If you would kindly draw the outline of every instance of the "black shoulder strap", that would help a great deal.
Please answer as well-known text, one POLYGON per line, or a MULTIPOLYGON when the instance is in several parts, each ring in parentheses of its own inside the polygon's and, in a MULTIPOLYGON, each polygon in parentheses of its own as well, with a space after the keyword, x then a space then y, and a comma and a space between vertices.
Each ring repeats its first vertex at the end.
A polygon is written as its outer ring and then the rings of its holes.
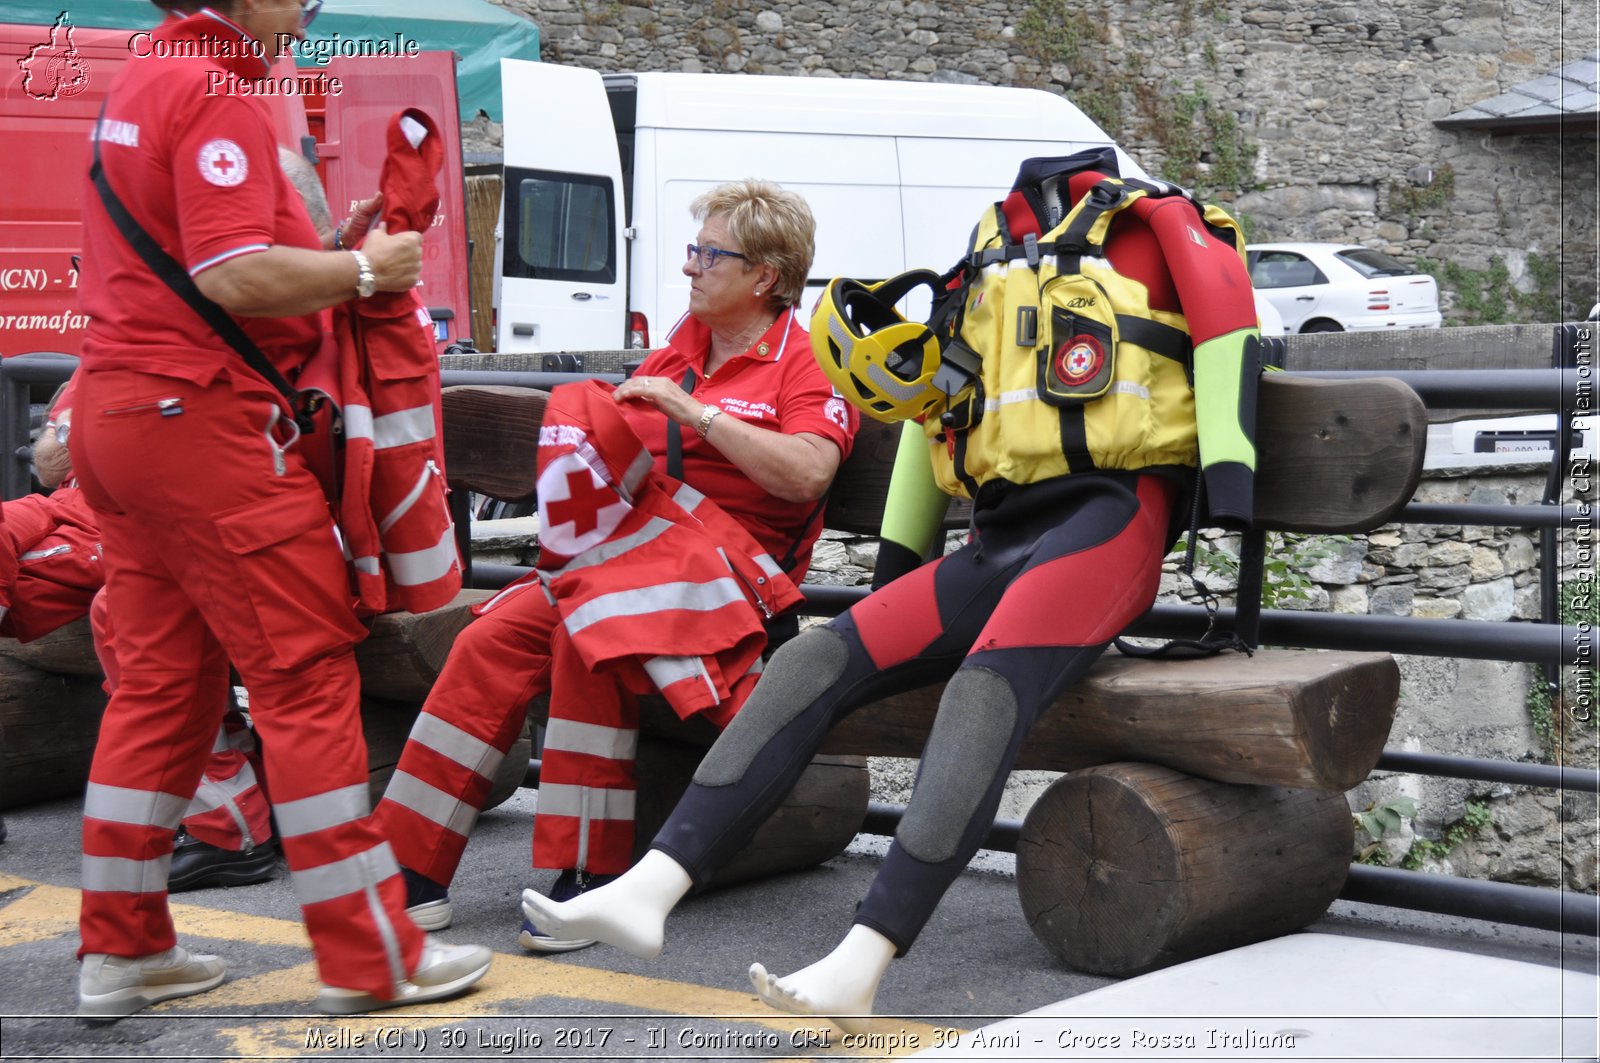
POLYGON ((100 134, 105 108, 104 102, 93 131, 90 177, 109 216, 125 239, 149 268, 258 373, 287 399, 302 433, 314 430, 311 418, 297 392, 237 323, 222 307, 205 296, 187 273, 138 222, 110 186, 100 159, 100 134))
MULTIPOLYGON (((667 456, 667 474, 678 481, 683 482, 683 446, 682 435, 683 427, 667 416, 666 438, 667 456)), ((692 393, 697 383, 697 377, 692 367, 686 370, 680 385, 686 393, 692 393)))

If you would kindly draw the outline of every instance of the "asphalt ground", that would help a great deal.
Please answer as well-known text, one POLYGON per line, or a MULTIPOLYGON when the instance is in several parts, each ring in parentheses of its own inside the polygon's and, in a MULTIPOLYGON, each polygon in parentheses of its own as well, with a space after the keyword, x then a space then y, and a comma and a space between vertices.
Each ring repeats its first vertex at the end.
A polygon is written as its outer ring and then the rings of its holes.
MULTIPOLYGON (((475 989, 454 1001, 332 1020, 311 1010, 318 981, 285 869, 268 884, 188 892, 173 899, 180 942, 228 961, 229 981, 209 993, 156 1006, 114 1023, 90 1025, 75 1018, 79 803, 58 801, 5 812, 10 838, 0 846, 0 1059, 367 1059, 421 1056, 444 1059, 884 1059, 939 1045, 953 1035, 1111 983, 1067 968, 1033 937, 1020 914, 1008 857, 986 853, 958 880, 913 951, 892 965, 879 992, 870 1036, 851 1040, 825 1021, 781 1015, 758 1002, 744 975, 752 960, 785 974, 818 959, 839 941, 877 866, 872 839, 818 868, 706 893, 682 904, 668 922, 666 948, 657 960, 643 961, 603 946, 557 957, 526 956, 516 944, 521 888, 547 887, 554 873, 528 870, 533 791, 525 790, 481 819, 452 893, 456 921, 444 940, 488 945, 496 954, 493 968, 475 989)), ((1314 930, 1422 943, 1581 969, 1593 961, 1594 940, 1339 902, 1314 930)))

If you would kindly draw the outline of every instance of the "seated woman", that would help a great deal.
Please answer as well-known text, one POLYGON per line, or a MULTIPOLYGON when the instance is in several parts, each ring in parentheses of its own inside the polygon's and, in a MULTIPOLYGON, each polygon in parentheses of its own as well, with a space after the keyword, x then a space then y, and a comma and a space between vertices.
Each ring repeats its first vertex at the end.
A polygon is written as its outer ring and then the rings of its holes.
MULTIPOLYGON (((624 610, 639 633, 660 587, 683 585, 678 569, 697 559, 627 550, 614 521, 597 533, 592 511, 563 528, 566 512, 615 487, 610 499, 644 509, 638 483, 596 472, 619 434, 648 452, 651 484, 685 483, 706 498, 694 510, 698 519, 719 508, 731 536, 747 536, 773 578, 757 574, 749 584, 800 583, 821 528, 822 500, 853 439, 858 416, 836 393, 812 357, 808 336, 796 314, 813 254, 814 220, 803 198, 766 181, 748 180, 713 188, 691 204, 701 227, 682 270, 690 279, 689 311, 667 341, 599 406, 595 383, 557 388, 540 433, 541 570, 490 600, 458 638, 415 724, 377 814, 406 876, 411 917, 427 930, 450 925, 448 889, 496 769, 521 729, 531 697, 552 693, 534 832, 533 866, 560 870, 551 895, 566 900, 628 868, 633 850, 633 765, 637 741, 638 673, 595 673, 589 651, 603 624, 579 633, 555 602, 583 565, 604 559, 607 573, 651 557, 637 606, 624 610), (564 497, 573 481, 583 492, 564 497)), ((724 727, 754 684, 754 673, 699 687, 704 718, 724 727)), ((525 921, 518 940, 531 951, 565 951, 594 944, 589 938, 556 938, 525 921)), ((707 644, 648 670, 652 681, 672 699, 675 662, 719 648, 707 644)), ((710 559, 729 587, 731 547, 714 541, 699 550, 698 564, 710 559)), ((763 603, 748 585, 736 604, 755 621, 757 671, 763 603)))

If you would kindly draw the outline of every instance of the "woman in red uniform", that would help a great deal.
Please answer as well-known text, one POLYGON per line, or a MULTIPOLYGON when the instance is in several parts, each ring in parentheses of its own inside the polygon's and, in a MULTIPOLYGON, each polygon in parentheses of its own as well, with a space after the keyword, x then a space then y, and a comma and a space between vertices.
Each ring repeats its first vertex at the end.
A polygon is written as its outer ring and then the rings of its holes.
MULTIPOLYGON (((487 971, 488 951, 427 941, 404 913, 404 889, 392 851, 370 816, 353 647, 364 633, 352 610, 345 566, 321 488, 293 445, 293 423, 280 396, 161 279, 117 229, 92 183, 86 188, 83 308, 92 318, 84 342, 71 457, 102 527, 110 608, 117 619, 122 676, 105 714, 86 795, 79 987, 80 1015, 112 1019, 163 999, 203 992, 223 981, 223 963, 177 946, 165 892, 174 831, 196 787, 218 729, 231 660, 251 693, 253 717, 266 747, 279 832, 324 985, 316 1004, 332 1014, 435 999, 463 990, 487 971)), ((321 5, 290 0, 230 0, 210 5, 162 0, 156 6, 176 12, 113 82, 96 134, 96 154, 111 189, 135 220, 206 296, 230 314, 281 373, 291 378, 320 341, 323 310, 353 297, 414 287, 420 272, 420 236, 372 230, 359 251, 324 251, 299 198, 281 172, 271 123, 259 97, 230 94, 229 86, 267 75, 321 5)))
MULTIPOLYGON (((808 335, 795 315, 813 254, 814 222, 804 199, 767 182, 752 180, 716 187, 691 207, 702 224, 683 269, 691 281, 689 312, 669 337, 613 395, 631 433, 654 460, 655 469, 693 487, 746 531, 772 570, 800 582, 821 527, 821 500, 852 440, 858 416, 835 392, 810 355, 808 335)), ((555 631, 561 616, 537 581, 528 580, 495 597, 457 640, 415 726, 378 812, 405 869, 414 919, 430 930, 450 923, 448 887, 498 764, 522 728, 530 698, 554 688, 543 756, 533 866, 560 870, 552 893, 572 897, 628 868, 632 853, 637 704, 564 650, 571 641, 555 631)), ((525 921, 518 940, 529 950, 551 952, 585 947, 591 939, 555 939, 525 921)), ((541 568, 549 569, 548 555, 577 553, 561 523, 547 519, 541 529, 541 568)), ((755 681, 752 674, 703 713, 717 726, 725 726, 755 681)), ((648 611, 642 596, 623 591, 587 608, 586 617, 611 606, 635 622, 648 611)), ((670 558, 661 558, 652 580, 654 597, 683 584, 670 558)), ((561 403, 553 399, 541 436, 572 439, 580 428, 551 420, 561 403)), ((584 448, 600 447, 609 434, 589 423, 584 448)), ((547 503, 545 456, 551 448, 541 443, 541 510, 547 503)), ((615 549, 607 573, 628 560, 615 549)), ((652 673, 659 688, 671 698, 662 676, 652 673)))

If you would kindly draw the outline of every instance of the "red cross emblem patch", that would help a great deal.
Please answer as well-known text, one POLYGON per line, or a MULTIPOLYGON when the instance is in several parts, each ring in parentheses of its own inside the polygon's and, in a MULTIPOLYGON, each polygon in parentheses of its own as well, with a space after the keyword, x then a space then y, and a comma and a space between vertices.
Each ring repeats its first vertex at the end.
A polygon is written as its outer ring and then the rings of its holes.
POLYGON ((537 484, 541 545, 560 555, 571 558, 609 538, 631 508, 612 486, 604 482, 579 456, 571 452, 554 457, 540 473, 537 484))
POLYGON ((1094 337, 1086 335, 1077 335, 1061 345, 1057 350, 1053 362, 1053 371, 1057 379, 1067 386, 1080 385, 1094 377, 1105 363, 1104 349, 1094 337))
POLYGON ((249 168, 247 157, 237 143, 225 138, 219 138, 207 142, 198 150, 197 163, 200 174, 208 182, 225 188, 241 184, 248 176, 249 168))

